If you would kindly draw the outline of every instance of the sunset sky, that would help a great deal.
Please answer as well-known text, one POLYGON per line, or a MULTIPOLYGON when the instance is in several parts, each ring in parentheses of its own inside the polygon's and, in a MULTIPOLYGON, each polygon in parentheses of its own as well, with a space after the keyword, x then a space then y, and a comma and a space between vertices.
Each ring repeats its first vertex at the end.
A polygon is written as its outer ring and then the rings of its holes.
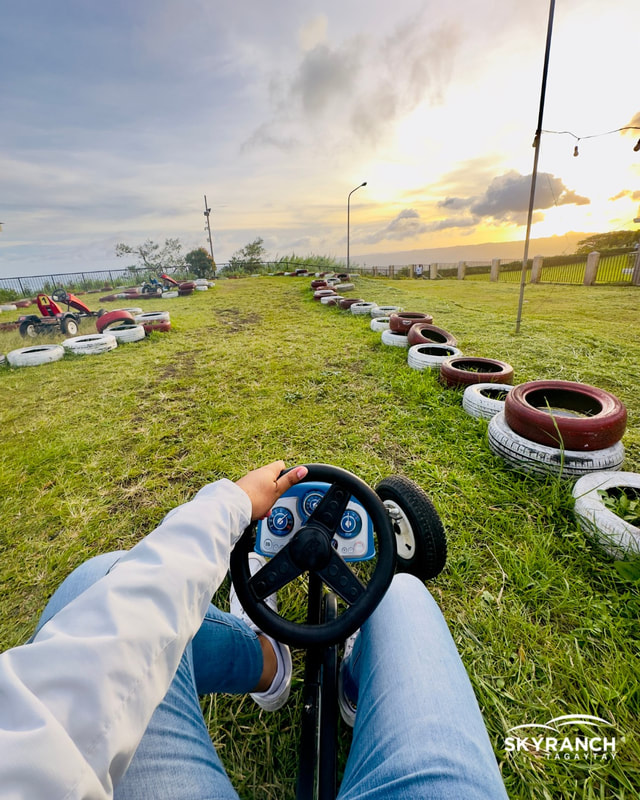
MULTIPOLYGON (((368 184, 351 197, 351 255, 522 239, 526 217, 548 13, 547 0, 455 0, 451 2, 367 0, 244 0, 149 0, 97 2, 86 0, 28 0, 4 5, 0 33, 1 94, 0 135, 0 277, 128 266, 115 256, 115 243, 180 237, 186 249, 205 245, 203 194, 211 207, 216 261, 223 262, 254 237, 262 236, 269 256, 309 253, 345 256, 347 194, 364 180, 368 184)), ((640 4, 637 0, 557 0, 543 129, 588 137, 640 122, 640 74, 638 67, 640 4)), ((633 151, 640 129, 578 141, 566 134, 543 133, 533 237, 632 228, 640 207, 640 152, 633 151)))

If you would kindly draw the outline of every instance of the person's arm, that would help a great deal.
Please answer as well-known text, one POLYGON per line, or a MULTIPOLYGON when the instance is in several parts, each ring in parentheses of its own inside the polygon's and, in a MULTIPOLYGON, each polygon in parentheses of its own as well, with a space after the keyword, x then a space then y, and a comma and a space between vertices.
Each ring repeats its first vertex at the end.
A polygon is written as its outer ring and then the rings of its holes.
POLYGON ((188 642, 198 630, 211 597, 227 573, 230 550, 252 517, 264 516, 280 494, 304 475, 299 469, 278 480, 282 461, 241 478, 237 485, 223 480, 203 488, 192 501, 169 512, 159 527, 122 557, 114 569, 52 618, 31 643, 0 655, 0 798, 48 798, 89 798, 99 800, 112 797, 113 787, 125 771, 155 708, 164 697, 188 642))

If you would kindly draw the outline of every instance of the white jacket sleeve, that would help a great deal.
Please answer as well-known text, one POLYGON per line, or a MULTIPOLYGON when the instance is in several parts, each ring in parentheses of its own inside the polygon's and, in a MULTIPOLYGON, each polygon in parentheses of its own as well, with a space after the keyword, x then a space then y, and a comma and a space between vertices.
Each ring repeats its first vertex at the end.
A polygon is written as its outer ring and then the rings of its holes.
POLYGON ((171 511, 158 528, 124 555, 113 570, 52 618, 41 630, 33 643, 0 654, 0 796, 1 800, 33 798, 90 798, 96 800, 112 797, 113 787, 127 768, 154 710, 163 698, 173 678, 185 648, 199 628, 211 598, 227 572, 231 548, 251 519, 251 502, 245 492, 230 481, 223 480, 203 488, 192 501, 171 511))

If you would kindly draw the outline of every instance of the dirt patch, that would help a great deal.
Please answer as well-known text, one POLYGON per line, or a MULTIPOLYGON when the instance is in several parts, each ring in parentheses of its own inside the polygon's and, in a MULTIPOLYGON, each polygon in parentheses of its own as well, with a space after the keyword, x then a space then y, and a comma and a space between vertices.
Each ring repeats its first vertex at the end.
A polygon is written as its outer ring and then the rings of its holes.
POLYGON ((227 332, 231 333, 235 333, 256 325, 261 322, 261 316, 254 312, 245 313, 238 309, 222 309, 216 311, 216 316, 227 332))

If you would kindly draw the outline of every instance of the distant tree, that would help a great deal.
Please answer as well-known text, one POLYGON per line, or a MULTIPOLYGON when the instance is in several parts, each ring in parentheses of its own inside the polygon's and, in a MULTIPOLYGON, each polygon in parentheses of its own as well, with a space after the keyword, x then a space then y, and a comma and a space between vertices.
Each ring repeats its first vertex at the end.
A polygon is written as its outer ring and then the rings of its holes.
POLYGON ((594 234, 578 242, 578 246, 576 250, 576 254, 583 255, 595 250, 602 253, 613 250, 624 248, 630 248, 634 247, 636 243, 640 241, 640 231, 622 230, 608 233, 594 234))
POLYGON ((182 254, 182 244, 178 238, 167 238, 163 246, 149 239, 142 244, 132 246, 124 243, 117 244, 115 249, 117 257, 135 256, 140 267, 145 267, 154 272, 162 272, 174 267, 184 267, 185 260, 182 254))
POLYGON ((199 278, 207 278, 212 276, 215 272, 215 262, 204 248, 200 247, 191 251, 185 256, 185 260, 189 267, 190 271, 199 278))
POLYGON ((228 269, 229 272, 244 273, 251 274, 259 271, 262 265, 266 251, 262 238, 258 237, 252 242, 234 253, 230 259, 228 269))

